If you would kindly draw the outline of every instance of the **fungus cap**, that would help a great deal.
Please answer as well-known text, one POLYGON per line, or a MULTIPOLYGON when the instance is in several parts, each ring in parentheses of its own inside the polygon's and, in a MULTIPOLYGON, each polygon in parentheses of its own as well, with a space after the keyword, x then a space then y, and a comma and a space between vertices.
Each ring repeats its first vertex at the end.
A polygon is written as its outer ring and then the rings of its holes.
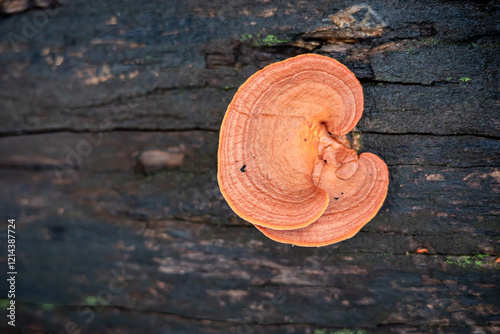
MULTIPOLYGON (((294 230, 304 228, 316 221, 326 212, 330 217, 331 189, 336 189, 339 179, 358 186, 351 178, 360 179, 364 177, 365 159, 359 159, 344 135, 353 129, 361 117, 363 108, 363 97, 362 88, 355 76, 345 66, 334 60, 323 56, 307 54, 269 65, 249 78, 238 90, 227 110, 220 131, 218 159, 218 179, 221 192, 233 210, 242 218, 256 225, 265 234, 279 241, 288 242, 284 236, 272 234, 272 230, 294 230), (325 177, 325 173, 335 175, 325 177)), ((375 213, 380 206, 375 205, 376 211, 361 215, 363 219, 375 213)))
POLYGON ((258 229, 268 237, 276 241, 302 246, 323 246, 342 241, 353 236, 367 223, 373 218, 383 204, 387 192, 388 182, 388 170, 386 164, 376 155, 369 153, 364 153, 359 156, 359 167, 352 177, 346 180, 339 178, 336 174, 333 165, 325 165, 319 186, 327 190, 330 198, 330 202, 324 214, 315 222, 303 228, 285 231, 275 230, 255 225, 258 229))

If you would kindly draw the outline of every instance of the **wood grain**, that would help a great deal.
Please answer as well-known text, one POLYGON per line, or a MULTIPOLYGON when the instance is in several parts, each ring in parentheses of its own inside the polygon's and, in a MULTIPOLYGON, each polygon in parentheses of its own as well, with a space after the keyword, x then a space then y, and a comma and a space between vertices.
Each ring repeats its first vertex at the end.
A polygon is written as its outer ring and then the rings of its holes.
MULTIPOLYGON (((1 331, 19 333, 496 333, 500 332, 499 258, 500 252, 500 214, 499 9, 498 2, 400 1, 378 0, 363 8, 353 1, 164 1, 62 1, 60 6, 0 17, 0 209, 3 219, 17 219, 18 292, 16 299, 18 322, 14 330, 2 320, 1 331), (219 127, 226 108, 239 85, 257 70, 272 62, 310 51, 329 56, 346 64, 362 82, 366 109, 353 138, 362 152, 374 152, 388 163, 390 175, 389 194, 379 214, 352 239, 325 248, 300 248, 272 242, 234 214, 221 197, 216 180, 216 162, 219 127), (145 174, 138 161, 140 153, 149 150, 183 152, 183 166, 145 174)), ((0 280, 1 302, 6 301, 6 279, 0 280)), ((0 238, 0 247, 6 250, 6 239, 0 238)), ((5 250, 0 261, 6 263, 5 250)))

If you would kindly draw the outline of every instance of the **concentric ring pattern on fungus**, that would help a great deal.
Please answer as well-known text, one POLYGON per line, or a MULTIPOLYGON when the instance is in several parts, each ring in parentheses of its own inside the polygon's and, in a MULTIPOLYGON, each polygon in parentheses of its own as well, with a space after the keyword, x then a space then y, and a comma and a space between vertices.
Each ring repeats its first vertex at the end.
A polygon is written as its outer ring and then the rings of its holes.
POLYGON ((230 206, 239 216, 253 224, 268 237, 280 242, 303 246, 323 246, 344 240, 353 236, 378 212, 386 196, 388 184, 388 170, 386 164, 376 155, 370 153, 356 154, 345 135, 355 127, 362 115, 363 107, 363 93, 361 85, 352 72, 343 65, 330 58, 313 54, 294 57, 268 66, 251 76, 239 89, 228 107, 220 131, 218 158, 218 180, 221 191, 230 206))

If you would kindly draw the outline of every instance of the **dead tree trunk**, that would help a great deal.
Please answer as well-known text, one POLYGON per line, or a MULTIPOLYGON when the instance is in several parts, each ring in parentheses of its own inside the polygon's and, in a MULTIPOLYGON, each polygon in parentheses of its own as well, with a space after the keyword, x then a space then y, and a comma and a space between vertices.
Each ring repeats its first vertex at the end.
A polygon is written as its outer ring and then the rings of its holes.
MULTIPOLYGON (((10 217, 17 220, 16 328, 2 320, 0 328, 14 332, 91 333, 442 333, 496 333, 500 331, 499 264, 500 165, 499 2, 451 1, 426 2, 378 0, 362 6, 353 1, 140 1, 91 1, 66 1, 59 7, 34 10, 0 18, 0 159, 2 231, 10 217), (390 172, 390 192, 378 216, 351 240, 315 250, 271 242, 232 212, 217 189, 216 170, 218 130, 226 108, 240 84, 256 71, 270 63, 307 52, 330 56, 347 65, 361 81, 365 95, 365 111, 357 130, 363 150, 375 153, 387 162, 390 172), (160 157, 161 163, 152 165, 150 157, 160 157)), ((8 304, 6 279, 0 282, 3 307, 8 304)), ((7 237, 1 237, 2 259, 6 259, 7 237)))

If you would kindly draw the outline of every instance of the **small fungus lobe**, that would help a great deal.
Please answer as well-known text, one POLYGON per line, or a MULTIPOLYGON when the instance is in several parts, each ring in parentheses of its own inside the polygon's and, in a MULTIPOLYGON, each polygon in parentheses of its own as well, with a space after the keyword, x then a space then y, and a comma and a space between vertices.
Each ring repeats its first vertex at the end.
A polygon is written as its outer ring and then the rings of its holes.
POLYGON ((252 75, 238 90, 227 110, 220 130, 218 158, 218 180, 221 192, 230 206, 239 216, 253 224, 264 234, 275 241, 301 246, 324 246, 350 238, 374 217, 384 202, 388 186, 388 170, 386 164, 376 155, 369 153, 358 154, 352 147, 346 135, 354 128, 362 116, 363 106, 363 93, 361 85, 352 72, 334 59, 314 54, 308 54, 291 58, 268 66, 252 75), (239 169, 246 175, 236 172, 234 161, 252 158, 252 168, 247 172, 245 164, 239 169))

